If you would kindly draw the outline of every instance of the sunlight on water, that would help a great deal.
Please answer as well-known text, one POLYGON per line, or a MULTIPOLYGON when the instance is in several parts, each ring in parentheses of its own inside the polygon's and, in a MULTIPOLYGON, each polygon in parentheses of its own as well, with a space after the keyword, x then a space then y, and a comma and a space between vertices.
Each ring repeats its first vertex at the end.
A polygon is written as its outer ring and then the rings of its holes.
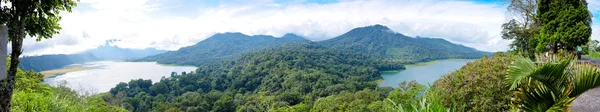
POLYGON ((157 64, 154 62, 124 62, 102 61, 96 62, 89 62, 82 65, 82 66, 87 67, 91 67, 95 69, 81 71, 71 72, 65 74, 52 77, 45 79, 43 82, 51 85, 55 85, 59 84, 64 81, 68 81, 67 86, 77 90, 80 89, 88 91, 101 92, 106 92, 108 91, 117 84, 121 82, 128 82, 133 79, 150 79, 154 82, 158 81, 163 77, 169 77, 171 74, 171 72, 176 72, 179 74, 182 72, 188 72, 194 71, 197 67, 189 66, 165 66, 157 64))
POLYGON ((382 87, 385 86, 398 87, 398 84, 404 81, 416 80, 419 83, 427 85, 432 83, 443 75, 447 74, 459 69, 468 62, 475 61, 472 59, 453 59, 449 60, 442 60, 434 64, 422 66, 411 67, 401 71, 397 72, 382 72, 382 76, 384 81, 378 85, 382 87))

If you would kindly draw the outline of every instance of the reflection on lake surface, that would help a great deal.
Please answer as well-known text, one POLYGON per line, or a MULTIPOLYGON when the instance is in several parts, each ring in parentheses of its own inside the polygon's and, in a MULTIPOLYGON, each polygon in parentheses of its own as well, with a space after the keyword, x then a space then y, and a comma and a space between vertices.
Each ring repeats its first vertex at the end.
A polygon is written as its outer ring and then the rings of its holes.
POLYGON ((44 80, 44 84, 45 83, 52 85, 56 85, 64 81, 68 81, 67 86, 68 86, 76 90, 83 89, 87 91, 92 90, 95 92, 106 92, 110 90, 110 88, 115 87, 117 83, 124 82, 128 82, 133 79, 150 79, 154 82, 159 81, 163 76, 168 78, 171 74, 171 72, 177 72, 177 73, 194 71, 197 67, 189 66, 168 66, 160 65, 154 62, 125 62, 103 61, 99 61, 97 62, 90 62, 82 64, 81 66, 86 67, 91 67, 95 69, 81 71, 71 72, 56 76, 51 77, 44 80))
POLYGON ((428 65, 412 67, 406 69, 398 72, 382 72, 382 76, 384 80, 379 86, 385 86, 398 87, 398 84, 404 81, 416 80, 418 83, 428 85, 426 84, 431 84, 436 80, 442 76, 442 75, 447 74, 459 69, 468 62, 474 61, 474 59, 451 59, 447 60, 441 60, 436 63, 428 65))

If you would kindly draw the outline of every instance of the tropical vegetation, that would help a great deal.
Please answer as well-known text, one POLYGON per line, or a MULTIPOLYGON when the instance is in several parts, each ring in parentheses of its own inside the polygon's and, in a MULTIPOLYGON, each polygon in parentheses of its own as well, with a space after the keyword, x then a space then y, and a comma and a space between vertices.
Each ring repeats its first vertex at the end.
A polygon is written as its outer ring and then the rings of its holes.
POLYGON ((596 65, 574 61, 572 57, 565 57, 551 56, 549 57, 538 57, 536 62, 529 59, 520 57, 515 59, 514 63, 512 63, 508 71, 507 82, 510 86, 510 90, 516 90, 512 99, 511 106, 526 111, 567 111, 571 106, 571 102, 580 95, 590 89, 600 86, 600 72, 596 65))
POLYGON ((11 105, 11 111, 16 112, 83 112, 81 111, 90 112, 125 112, 128 111, 118 106, 112 106, 105 102, 100 97, 90 96, 90 91, 76 91, 62 84, 55 86, 51 86, 47 84, 43 84, 43 75, 37 72, 31 71, 23 71, 18 69, 16 80, 14 93, 11 101, 13 105, 11 105))
MULTIPOLYGON (((587 9, 587 2, 583 0, 511 0, 508 9, 519 17, 502 25, 502 38, 514 41, 510 44, 511 50, 507 53, 498 53, 484 57, 487 53, 463 46, 454 44, 442 39, 422 38, 411 38, 395 32, 382 25, 368 26, 354 29, 338 37, 320 42, 311 42, 301 37, 290 34, 280 38, 260 35, 249 36, 238 33, 230 33, 218 34, 195 45, 175 51, 140 59, 134 61, 157 61, 161 63, 195 65, 199 68, 194 72, 171 73, 171 77, 164 77, 157 81, 136 79, 118 84, 108 92, 93 96, 81 95, 77 92, 62 86, 53 87, 41 83, 42 79, 40 74, 31 71, 25 72, 16 69, 16 88, 11 101, 16 104, 11 106, 13 111, 131 111, 135 112, 158 111, 209 111, 213 112, 250 111, 310 111, 314 112, 329 111, 368 111, 372 112, 405 111, 433 112, 446 111, 570 111, 571 103, 579 96, 589 90, 600 85, 600 72, 595 64, 575 59, 572 54, 577 46, 583 46, 593 56, 597 48, 597 43, 589 42, 591 17, 587 9), (443 76, 431 85, 426 86, 413 81, 400 83, 398 88, 376 86, 381 77, 381 71, 405 69, 403 64, 449 58, 481 58, 475 61, 467 63, 460 69, 443 76)), ((9 65, 16 65, 14 60, 9 65)))
POLYGON ((17 75, 19 62, 19 58, 22 53, 23 40, 27 37, 32 37, 36 38, 36 41, 52 38, 53 35, 58 33, 61 28, 59 22, 61 19, 60 12, 71 12, 71 9, 77 5, 76 1, 68 0, 46 0, 42 1, 30 0, 0 0, 0 26, 1 24, 0 30, 5 29, 4 25, 8 26, 8 39, 10 42, 12 47, 10 65, 8 69, 8 73, 6 78, 0 80, 0 111, 11 111, 11 99, 13 95, 15 84, 15 78, 17 75))

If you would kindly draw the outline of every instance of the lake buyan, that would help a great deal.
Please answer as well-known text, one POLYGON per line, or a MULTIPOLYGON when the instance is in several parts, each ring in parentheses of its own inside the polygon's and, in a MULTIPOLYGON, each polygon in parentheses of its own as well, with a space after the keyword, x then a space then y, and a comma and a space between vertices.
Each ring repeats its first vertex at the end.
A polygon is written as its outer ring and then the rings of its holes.
POLYGON ((409 81, 414 80, 421 84, 427 85, 429 84, 433 84, 434 81, 438 79, 443 75, 448 74, 454 71, 459 69, 463 66, 470 62, 474 61, 474 59, 450 59, 446 60, 440 60, 435 63, 421 66, 408 67, 404 70, 396 72, 388 72, 386 71, 382 72, 382 77, 385 80, 378 85, 382 87, 385 86, 390 86, 395 88, 403 81, 409 81))
POLYGON ((94 68, 92 69, 82 71, 70 72, 64 74, 51 77, 45 79, 44 83, 52 85, 56 85, 61 83, 65 81, 67 82, 67 86, 72 88, 81 92, 81 90, 91 92, 106 92, 117 85, 118 83, 122 82, 126 83, 133 79, 151 79, 153 83, 159 81, 163 77, 170 77, 172 72, 176 72, 180 75, 183 71, 188 73, 196 70, 196 67, 190 66, 170 66, 160 65, 155 62, 125 62, 103 61, 96 62, 90 62, 82 64, 80 66, 94 68))

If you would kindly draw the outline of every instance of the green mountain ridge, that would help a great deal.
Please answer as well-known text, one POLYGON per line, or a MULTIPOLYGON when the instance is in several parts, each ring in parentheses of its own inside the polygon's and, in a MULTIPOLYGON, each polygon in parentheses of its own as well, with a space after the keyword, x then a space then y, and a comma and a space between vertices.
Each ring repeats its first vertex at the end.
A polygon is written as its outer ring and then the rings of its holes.
MULTIPOLYGON (((314 42, 325 46, 337 49, 348 49, 352 52, 358 52, 366 54, 370 54, 380 58, 383 58, 390 62, 411 63, 442 59, 457 58, 478 58, 487 53, 461 45, 454 44, 443 39, 435 38, 423 38, 419 37, 415 38, 409 37, 393 31, 387 27, 382 25, 373 25, 364 27, 356 28, 344 34, 334 38, 318 42, 314 42)), ((176 51, 171 51, 166 53, 133 60, 130 61, 156 61, 162 64, 194 65, 197 66, 204 64, 211 64, 218 63, 222 61, 231 61, 236 59, 243 54, 253 51, 258 51, 266 48, 278 46, 287 43, 311 42, 300 36, 292 34, 287 34, 279 38, 266 35, 260 35, 250 36, 240 33, 218 33, 194 45, 182 48, 176 51)))
POLYGON ((388 59, 405 63, 410 63, 453 58, 478 58, 487 53, 475 49, 461 45, 455 44, 443 39, 437 38, 426 38, 420 37, 412 38, 399 33, 396 33, 387 27, 382 25, 373 25, 364 27, 356 28, 340 36, 320 42, 318 42, 326 46, 332 46, 333 48, 344 49, 349 49, 358 52, 362 52, 386 59, 388 59))
POLYGON ((144 58, 132 60, 133 61, 156 61, 162 64, 196 65, 197 66, 203 64, 214 63, 218 63, 222 61, 228 61, 238 59, 242 54, 284 44, 286 43, 303 42, 309 42, 302 37, 292 34, 287 34, 279 38, 271 36, 265 35, 257 35, 251 36, 245 35, 241 33, 220 33, 212 36, 194 45, 186 47, 181 48, 176 51, 172 51, 161 54, 150 56, 144 58))
MULTIPOLYGON (((183 111, 205 112, 212 111, 227 112, 236 111, 273 111, 268 108, 275 109, 298 105, 312 104, 319 98, 337 94, 341 92, 353 92, 368 89, 374 89, 377 85, 376 80, 381 79, 380 73, 376 67, 380 63, 377 58, 357 52, 350 52, 343 50, 334 49, 312 42, 306 43, 288 43, 281 46, 248 53, 241 56, 236 60, 215 64, 201 65, 195 72, 178 74, 174 72, 171 77, 166 77, 155 83, 149 80, 135 79, 127 83, 121 83, 111 89, 109 93, 102 98, 109 102, 120 102, 115 105, 128 105, 123 107, 134 112, 157 111, 164 111, 170 109, 179 109, 183 111), (115 98, 121 94, 124 98, 115 98)), ((402 67, 400 64, 395 67, 402 67)))
POLYGON ((279 39, 293 38, 305 41, 284 41, 277 45, 272 42, 278 38, 262 35, 248 36, 238 33, 217 34, 193 46, 183 48, 179 50, 159 55, 157 56, 184 56, 177 59, 196 59, 203 56, 210 56, 219 57, 230 56, 229 59, 211 64, 200 64, 195 72, 187 73, 172 73, 170 77, 165 77, 155 83, 149 80, 137 79, 127 83, 123 82, 112 88, 108 94, 102 97, 108 102, 120 102, 114 105, 121 105, 130 111, 162 111, 171 110, 194 111, 319 111, 334 110, 339 107, 333 105, 332 98, 346 96, 350 93, 356 93, 356 99, 347 99, 349 103, 348 107, 358 111, 380 111, 382 107, 364 107, 371 104, 375 105, 380 104, 394 89, 390 87, 377 87, 377 80, 382 79, 380 71, 404 69, 402 63, 407 63, 431 59, 460 58, 470 58, 481 57, 485 53, 440 39, 422 38, 411 38, 398 33, 394 33, 386 27, 379 25, 375 25, 356 29, 336 38, 321 42, 311 42, 293 35, 287 35, 279 39), (259 43, 269 41, 270 45, 257 47, 259 43), (409 55, 401 53, 428 53, 420 55, 409 55), (443 52, 439 50, 465 50, 453 52, 443 52), (215 46, 205 49, 199 48, 210 45, 215 46), (247 46, 260 49, 248 50, 247 46), (423 47, 438 47, 436 48, 421 48, 423 47), (124 96, 118 99, 114 96, 124 96), (421 46, 415 46, 418 44, 426 44, 421 46), (197 58, 194 54, 200 54, 197 58), (418 49, 432 50, 424 51, 418 49), (246 49, 238 48, 242 46, 246 49))

